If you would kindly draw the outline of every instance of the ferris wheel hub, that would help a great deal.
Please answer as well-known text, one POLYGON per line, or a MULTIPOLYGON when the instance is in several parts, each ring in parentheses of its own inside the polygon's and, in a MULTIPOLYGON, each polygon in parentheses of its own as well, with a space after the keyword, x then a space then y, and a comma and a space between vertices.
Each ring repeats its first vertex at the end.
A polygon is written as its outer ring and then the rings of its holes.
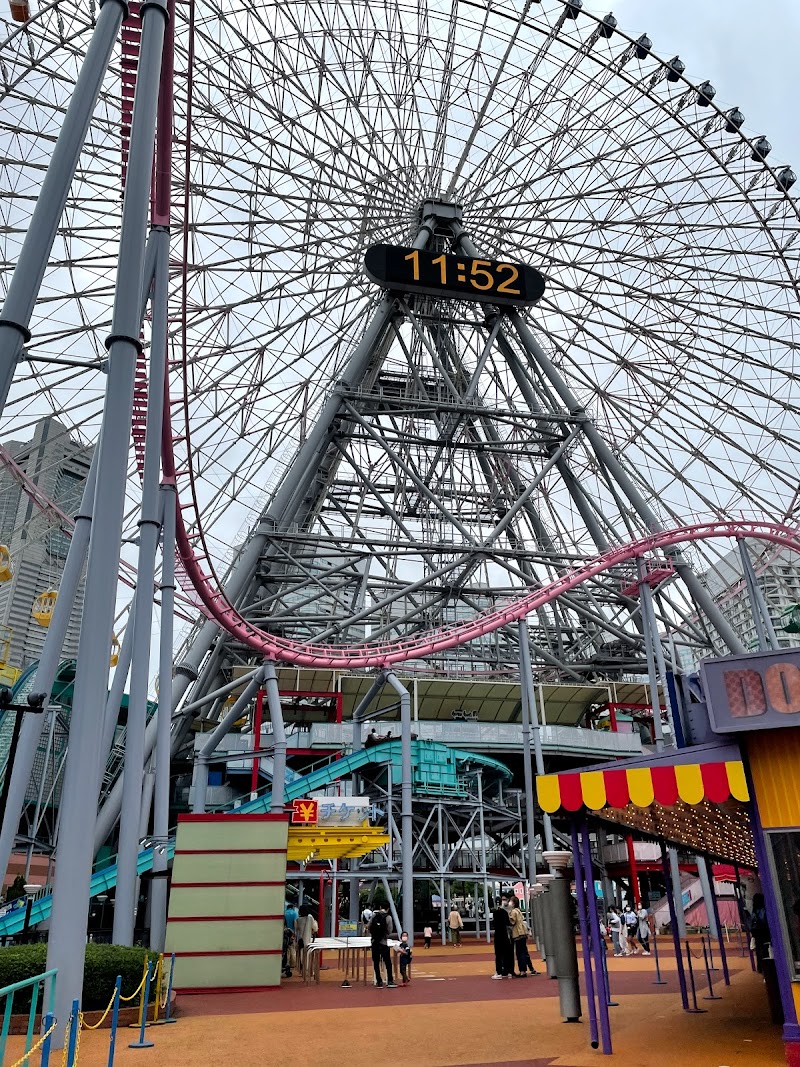
POLYGON ((424 200, 420 208, 419 222, 432 218, 440 223, 461 222, 463 218, 463 209, 459 204, 441 199, 430 199, 424 200))

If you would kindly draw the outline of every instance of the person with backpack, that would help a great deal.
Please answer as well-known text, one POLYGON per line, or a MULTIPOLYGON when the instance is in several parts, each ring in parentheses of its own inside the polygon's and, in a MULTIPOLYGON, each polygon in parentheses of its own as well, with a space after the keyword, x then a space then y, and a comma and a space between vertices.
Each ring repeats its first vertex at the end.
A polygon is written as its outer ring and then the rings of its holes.
POLYGON ((385 968, 388 981, 387 988, 397 988, 394 979, 391 955, 388 943, 389 938, 393 930, 391 917, 387 913, 385 905, 377 905, 370 923, 371 950, 375 977, 375 984, 379 989, 384 986, 381 970, 381 963, 385 968))

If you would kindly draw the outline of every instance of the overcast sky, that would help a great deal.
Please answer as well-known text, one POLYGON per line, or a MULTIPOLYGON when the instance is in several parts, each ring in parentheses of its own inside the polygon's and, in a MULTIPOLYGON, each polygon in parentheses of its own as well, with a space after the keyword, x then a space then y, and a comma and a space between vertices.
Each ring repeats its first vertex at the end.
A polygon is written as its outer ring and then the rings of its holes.
POLYGON ((800 61, 800 0, 584 0, 584 7, 600 16, 612 10, 622 30, 634 37, 645 31, 653 42, 653 51, 665 59, 678 53, 687 65, 686 75, 694 84, 709 79, 717 89, 716 103, 723 107, 738 105, 746 117, 745 129, 752 133, 766 135, 773 146, 773 160, 788 163, 800 174, 800 93, 798 89, 800 61))

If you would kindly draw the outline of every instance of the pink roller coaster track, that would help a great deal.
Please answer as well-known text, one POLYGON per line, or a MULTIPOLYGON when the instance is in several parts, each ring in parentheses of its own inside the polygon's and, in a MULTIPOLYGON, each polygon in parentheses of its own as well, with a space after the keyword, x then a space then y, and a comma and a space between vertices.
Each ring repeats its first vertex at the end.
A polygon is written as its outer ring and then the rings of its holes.
MULTIPOLYGON (((197 552, 191 542, 183 518, 183 509, 178 506, 177 551, 181 565, 205 608, 205 613, 230 634, 266 657, 298 665, 344 669, 382 667, 443 652, 474 640, 521 619, 585 582, 623 563, 680 544, 717 538, 755 538, 800 551, 800 533, 783 524, 766 521, 733 520, 701 522, 662 531, 615 547, 501 607, 477 615, 464 623, 380 645, 336 646, 295 642, 269 634, 248 622, 226 599, 207 555, 197 552)), ((165 425, 163 465, 165 477, 174 482, 175 472, 171 431, 165 425)))

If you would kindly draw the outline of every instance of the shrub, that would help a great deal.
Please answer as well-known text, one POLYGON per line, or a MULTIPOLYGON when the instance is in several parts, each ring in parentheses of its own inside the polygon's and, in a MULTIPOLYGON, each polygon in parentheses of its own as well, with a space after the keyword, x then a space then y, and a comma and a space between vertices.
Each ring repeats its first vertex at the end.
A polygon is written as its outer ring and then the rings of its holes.
MULTIPOLYGON (((82 1006, 84 1011, 103 1010, 109 1002, 117 975, 122 975, 122 996, 131 995, 141 982, 146 952, 145 948, 88 943, 86 948, 82 1006)), ((12 946, 0 949, 0 988, 42 974, 46 969, 47 944, 32 944, 12 946)), ((14 995, 14 1013, 29 1011, 31 999, 30 989, 23 989, 14 995)), ((157 953, 147 953, 151 959, 157 959, 157 953)), ((155 994, 155 989, 151 987, 151 1000, 155 994)))

